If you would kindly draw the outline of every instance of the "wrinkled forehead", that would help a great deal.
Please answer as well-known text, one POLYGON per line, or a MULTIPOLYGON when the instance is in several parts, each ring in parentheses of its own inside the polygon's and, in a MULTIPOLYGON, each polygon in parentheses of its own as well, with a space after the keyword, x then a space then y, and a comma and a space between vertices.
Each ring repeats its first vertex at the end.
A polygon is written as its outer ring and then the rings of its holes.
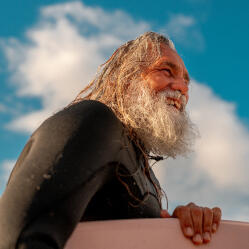
POLYGON ((160 57, 163 58, 167 58, 172 59, 176 61, 180 64, 185 67, 183 59, 182 59, 175 49, 173 49, 169 46, 164 43, 161 43, 160 46, 160 57))
POLYGON ((148 41, 146 44, 146 52, 145 52, 147 55, 151 60, 152 61, 160 58, 161 57, 166 55, 167 54, 175 55, 179 57, 180 59, 180 57, 178 54, 172 41, 168 40, 167 40, 163 42, 148 41))
POLYGON ((168 44, 162 43, 160 43, 157 50, 153 49, 153 45, 151 43, 149 48, 148 49, 148 54, 150 54, 151 58, 154 57, 148 66, 144 68, 142 74, 145 75, 152 70, 155 70, 155 68, 161 68, 170 67, 176 71, 180 72, 184 74, 187 82, 189 82, 190 81, 187 69, 186 68, 184 62, 177 52, 174 48, 172 49, 168 44))
POLYGON ((180 56, 177 52, 172 42, 171 42, 172 44, 171 45, 164 42, 162 42, 158 44, 150 41, 150 43, 149 41, 146 48, 147 58, 149 58, 150 59, 152 64, 153 64, 157 61, 163 58, 165 60, 171 60, 176 61, 174 62, 181 65, 184 67, 185 67, 184 62, 180 56))

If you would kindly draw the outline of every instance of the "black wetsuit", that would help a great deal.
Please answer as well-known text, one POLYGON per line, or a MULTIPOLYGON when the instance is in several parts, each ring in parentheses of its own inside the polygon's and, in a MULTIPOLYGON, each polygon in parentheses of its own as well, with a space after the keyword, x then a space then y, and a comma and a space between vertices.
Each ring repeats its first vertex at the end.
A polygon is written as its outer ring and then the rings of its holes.
MULTIPOLYGON (((65 244, 78 222, 86 220, 122 219, 130 218, 160 217, 160 206, 155 187, 144 173, 144 160, 141 153, 126 134, 122 124, 108 107, 98 101, 83 101, 59 112, 48 119, 36 130, 27 143, 16 164, 4 193, 0 200, 0 249, 54 249, 63 248, 65 244)), ((150 173, 153 181, 158 184, 152 170, 150 173)))

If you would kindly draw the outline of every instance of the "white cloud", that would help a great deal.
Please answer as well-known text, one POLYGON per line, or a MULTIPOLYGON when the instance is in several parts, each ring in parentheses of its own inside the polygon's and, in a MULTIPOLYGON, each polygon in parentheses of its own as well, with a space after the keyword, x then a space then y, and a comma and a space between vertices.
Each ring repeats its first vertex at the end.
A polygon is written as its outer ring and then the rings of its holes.
POLYGON ((203 36, 197 23, 196 19, 192 16, 190 16, 182 14, 172 14, 169 20, 161 31, 167 34, 177 43, 182 46, 198 50, 200 51, 204 49, 205 45, 204 37, 203 36))
MULTIPOLYGON (((125 13, 118 11, 109 13, 99 8, 88 7, 79 2, 53 5, 42 9, 39 23, 27 32, 27 42, 21 42, 15 39, 10 39, 4 42, 3 46, 9 63, 9 68, 12 73, 12 81, 17 88, 16 94, 24 98, 34 95, 42 101, 42 109, 22 115, 12 121, 9 125, 13 130, 30 133, 47 117, 70 102, 80 89, 84 87, 94 75, 98 65, 102 63, 111 52, 123 42, 131 39, 149 29, 149 24, 142 22, 138 23, 125 13)), ((247 191, 249 186, 247 165, 248 160, 249 136, 248 130, 240 123, 235 113, 235 105, 219 98, 206 86, 197 82, 193 82, 190 103, 191 117, 199 127, 202 136, 196 145, 196 152, 187 159, 168 160, 155 168, 160 179, 168 194, 171 205, 181 202, 195 201, 205 205, 218 205, 222 207, 226 218, 249 219, 249 210, 244 207, 249 205, 249 197, 247 191)), ((167 26, 170 32, 175 32, 175 40, 180 43, 185 39, 192 47, 199 43, 203 46, 201 34, 197 32, 201 39, 195 39, 196 21, 193 17, 181 15, 174 15, 170 20, 167 26)))
POLYGON ((133 38, 142 32, 148 29, 149 25, 145 22, 138 22, 133 20, 129 15, 122 11, 118 10, 112 12, 108 12, 98 7, 90 7, 85 5, 81 2, 74 2, 72 3, 68 3, 55 5, 41 9, 41 13, 44 18, 51 18, 59 20, 68 16, 72 17, 78 23, 84 24, 82 32, 90 31, 93 27, 97 30, 117 38, 126 40, 128 37, 133 38))
POLYGON ((248 163, 249 159, 249 132, 239 121, 235 113, 235 105, 218 98, 206 85, 193 83, 192 93, 193 97, 190 104, 192 120, 198 125, 202 138, 197 143, 195 149, 196 153, 194 162, 196 167, 202 167, 219 185, 224 187, 231 186, 237 187, 242 186, 248 189, 249 187, 248 177, 249 173, 248 163))
POLYGON ((236 116, 235 111, 235 105, 225 101, 216 96, 208 86, 192 80, 192 85, 190 93, 190 102, 189 104, 190 116, 200 130, 201 138, 197 140, 195 147, 195 152, 187 158, 180 158, 176 160, 167 160, 154 169, 161 181, 162 185, 167 191, 170 199, 173 205, 193 201, 201 204, 205 206, 214 206, 218 205, 222 207, 223 211, 224 217, 228 219, 237 219, 249 221, 249 209, 247 207, 249 203, 249 170, 248 166, 249 156, 249 132, 240 122, 236 116))
POLYGON ((41 99, 43 108, 42 110, 35 111, 19 117, 6 126, 10 129, 23 132, 32 132, 43 120, 54 112, 68 104, 84 86, 90 82, 94 75, 98 66, 105 60, 106 54, 110 54, 117 47, 125 41, 134 37, 148 30, 149 25, 144 22, 136 22, 129 16, 121 11, 117 11, 108 13, 99 8, 86 7, 82 2, 71 2, 73 3, 59 4, 47 7, 41 9, 41 15, 39 23, 27 32, 27 36, 28 42, 23 43, 13 38, 4 42, 3 45, 6 56, 9 62, 9 68, 12 73, 12 81, 18 88, 17 94, 24 97, 29 96, 35 96, 41 99), (95 29, 95 33, 90 31, 95 29))
POLYGON ((16 161, 14 160, 6 160, 2 161, 0 168, 1 172, 1 188, 5 188, 4 187, 7 182, 10 175, 11 171, 12 170, 14 166, 16 161))

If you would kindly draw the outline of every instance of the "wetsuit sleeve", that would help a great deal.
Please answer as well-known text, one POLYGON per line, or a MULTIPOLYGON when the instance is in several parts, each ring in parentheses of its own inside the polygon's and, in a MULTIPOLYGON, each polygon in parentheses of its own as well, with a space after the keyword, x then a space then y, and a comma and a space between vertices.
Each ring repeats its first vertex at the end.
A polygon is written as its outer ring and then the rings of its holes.
POLYGON ((56 114, 44 122, 29 140, 16 164, 0 203, 0 232, 1 236, 0 249, 12 248, 25 249, 34 249, 63 248, 71 233, 83 215, 86 208, 93 195, 114 175, 114 170, 110 163, 115 162, 121 146, 122 125, 110 109, 97 101, 83 101, 56 114))

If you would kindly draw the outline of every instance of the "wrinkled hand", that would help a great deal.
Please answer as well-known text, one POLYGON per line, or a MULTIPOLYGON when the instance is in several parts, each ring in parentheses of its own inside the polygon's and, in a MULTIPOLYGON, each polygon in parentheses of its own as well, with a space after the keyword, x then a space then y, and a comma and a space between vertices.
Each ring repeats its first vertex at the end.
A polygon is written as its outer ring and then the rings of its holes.
MULTIPOLYGON (((212 233, 216 232, 219 226, 221 218, 221 209, 217 207, 211 209, 206 207, 202 207, 198 206, 193 203, 189 203, 188 205, 184 206, 178 206, 174 211, 172 217, 179 218, 180 224, 184 235, 192 240, 194 244, 199 244, 206 243, 210 242, 212 233)), ((161 217, 168 218, 169 214, 166 214, 166 210, 162 210, 161 217)))

